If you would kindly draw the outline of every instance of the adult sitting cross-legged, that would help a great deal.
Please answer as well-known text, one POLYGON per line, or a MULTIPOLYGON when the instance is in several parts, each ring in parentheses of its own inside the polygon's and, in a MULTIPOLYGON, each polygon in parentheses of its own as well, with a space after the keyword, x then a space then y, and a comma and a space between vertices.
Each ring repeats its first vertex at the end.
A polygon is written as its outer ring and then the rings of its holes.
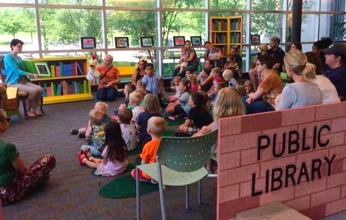
MULTIPOLYGON (((16 203, 22 200, 26 196, 34 190, 34 189, 47 183, 49 179, 49 174, 51 170, 55 167, 56 163, 55 158, 51 155, 46 155, 42 157, 34 163, 31 167, 27 168, 24 164, 23 160, 14 144, 1 140, 0 141, 0 194, 2 206, 16 203)), ((5 114, 1 109, 0 112, 0 134, 4 133, 8 129, 9 123, 5 114)))
POLYGON ((173 72, 173 77, 177 76, 178 75, 182 77, 183 79, 186 75, 186 73, 191 73, 198 70, 199 61, 196 52, 192 47, 191 49, 191 41, 187 40, 186 39, 184 46, 186 49, 188 54, 187 58, 181 58, 179 61, 179 63, 183 62, 187 62, 188 64, 186 68, 184 68, 180 73, 180 67, 175 68, 173 72))
POLYGON ((250 94, 242 98, 243 103, 245 104, 246 110, 246 114, 250 114, 271 111, 275 111, 275 100, 278 95, 281 94, 283 88, 283 84, 282 80, 275 70, 272 69, 274 64, 273 59, 269 55, 265 54, 266 55, 259 54, 257 58, 256 66, 256 70, 262 79, 260 84, 255 93, 250 94))
POLYGON ((120 83, 120 74, 118 69, 114 66, 113 65, 113 56, 109 54, 107 54, 104 59, 102 65, 97 66, 97 69, 100 73, 100 81, 97 92, 97 100, 100 101, 115 101, 117 97, 117 84, 120 83))

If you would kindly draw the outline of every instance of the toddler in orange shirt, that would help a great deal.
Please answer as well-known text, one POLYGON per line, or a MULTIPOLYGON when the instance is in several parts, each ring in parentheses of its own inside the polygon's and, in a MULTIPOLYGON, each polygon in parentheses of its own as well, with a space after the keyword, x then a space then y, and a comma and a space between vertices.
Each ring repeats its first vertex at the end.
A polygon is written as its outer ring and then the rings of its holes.
MULTIPOLYGON (((141 160, 141 164, 146 164, 155 163, 156 161, 156 156, 160 141, 161 138, 166 128, 167 124, 165 120, 161 117, 152 116, 148 121, 147 133, 151 136, 152 140, 145 144, 143 148, 142 152, 140 155, 141 160)), ((150 182, 148 181, 150 181, 155 184, 157 182, 153 180, 148 175, 141 171, 140 172, 140 181, 150 182)), ((135 179, 136 177, 136 169, 133 169, 131 172, 132 177, 135 179)))

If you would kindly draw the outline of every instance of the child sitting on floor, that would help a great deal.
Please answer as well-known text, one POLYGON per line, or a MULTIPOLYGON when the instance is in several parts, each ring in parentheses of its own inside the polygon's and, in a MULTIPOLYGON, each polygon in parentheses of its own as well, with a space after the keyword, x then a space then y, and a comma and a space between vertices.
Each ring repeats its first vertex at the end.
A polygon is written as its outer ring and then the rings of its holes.
POLYGON ((128 163, 127 159, 127 155, 125 147, 125 142, 123 138, 122 138, 120 125, 116 122, 112 121, 107 124, 104 129, 105 135, 105 147, 102 153, 103 159, 99 159, 93 158, 89 151, 80 151, 79 156, 79 161, 81 165, 86 165, 91 168, 96 168, 95 175, 104 176, 115 176, 122 173, 126 170, 128 163))
MULTIPOLYGON (((143 148, 142 152, 140 155, 141 160, 141 164, 148 164, 155 163, 156 161, 156 154, 159 146, 160 140, 166 128, 167 124, 165 120, 163 118, 159 117, 152 117, 148 120, 148 124, 147 131, 148 133, 151 137, 151 141, 145 144, 143 148)), ((140 177, 140 181, 150 181, 155 184, 157 182, 153 180, 148 175, 143 172, 140 172, 139 177, 140 177)), ((135 169, 131 171, 132 178, 136 179, 136 171, 135 169)))
POLYGON ((139 142, 138 146, 141 147, 151 140, 151 137, 147 132, 148 121, 151 117, 156 116, 161 117, 160 112, 160 106, 158 97, 153 94, 147 94, 144 98, 143 102, 143 106, 144 112, 140 113, 136 121, 136 128, 139 133, 139 142))
POLYGON ((195 92, 190 95, 189 101, 191 108, 189 112, 188 117, 185 121, 185 123, 179 126, 177 131, 176 136, 190 136, 197 132, 198 131, 204 126, 206 126, 213 122, 213 120, 209 111, 205 105, 204 97, 201 93, 197 92, 195 92))
POLYGON ((111 117, 115 120, 118 120, 118 115, 120 110, 127 108, 131 110, 133 109, 133 107, 130 103, 129 105, 129 95, 136 90, 136 85, 132 84, 133 83, 129 83, 125 85, 124 90, 125 100, 124 98, 124 103, 120 104, 120 105, 117 110, 115 110, 113 111, 114 115, 111 117))
POLYGON ((171 89, 176 92, 174 93, 176 94, 169 96, 169 100, 170 102, 174 102, 179 98, 180 94, 179 88, 178 87, 181 80, 181 77, 179 76, 175 76, 173 79, 173 80, 172 84, 171 89))
POLYGON ((190 91, 193 92, 198 92, 199 88, 197 87, 199 87, 197 79, 197 76, 194 74, 189 74, 187 77, 187 78, 190 83, 190 91))
POLYGON ((186 117, 191 107, 190 106, 188 102, 190 96, 189 81, 188 81, 185 79, 183 79, 179 84, 179 86, 178 87, 181 94, 178 100, 174 101, 176 102, 169 103, 166 109, 166 112, 171 115, 170 116, 169 119, 174 120, 178 118, 182 118, 186 117))
POLYGON ((132 117, 132 121, 135 123, 137 119, 139 114, 144 111, 143 107, 141 106, 140 105, 143 99, 143 97, 139 92, 135 91, 136 92, 132 92, 129 97, 129 104, 133 107, 132 112, 133 116, 132 117))
MULTIPOLYGON (((95 109, 102 113, 103 116, 102 123, 105 124, 109 122, 111 120, 108 114, 107 115, 108 109, 108 104, 104 102, 96 102, 94 108, 95 109)), ((79 138, 84 138, 86 137, 85 134, 88 128, 90 129, 90 120, 88 120, 88 124, 87 127, 83 127, 79 129, 72 129, 70 133, 73 135, 78 135, 79 138)))
POLYGON ((101 112, 95 109, 91 109, 89 113, 89 119, 90 125, 87 129, 86 134, 85 132, 86 138, 86 140, 88 140, 90 145, 82 145, 80 150, 84 151, 88 149, 91 153, 93 155, 101 155, 101 153, 103 149, 105 140, 105 136, 104 129, 105 125, 106 124, 102 123, 103 117, 103 116, 101 112))
POLYGON ((126 144, 126 146, 128 151, 135 150, 138 143, 137 138, 137 131, 134 124, 130 122, 133 116, 132 111, 128 109, 124 109, 119 111, 119 121, 120 123, 122 136, 126 144))

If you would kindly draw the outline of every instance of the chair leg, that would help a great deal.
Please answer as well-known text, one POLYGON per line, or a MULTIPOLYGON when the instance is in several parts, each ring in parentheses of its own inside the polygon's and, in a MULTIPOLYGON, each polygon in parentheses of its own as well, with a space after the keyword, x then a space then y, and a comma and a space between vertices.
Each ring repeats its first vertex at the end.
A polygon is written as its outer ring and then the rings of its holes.
POLYGON ((201 204, 202 198, 202 180, 198 181, 198 204, 201 204))
MULTIPOLYGON (((160 201, 162 216, 162 220, 166 220, 165 204, 164 200, 163 189, 163 181, 162 177, 161 166, 159 162, 157 162, 158 179, 159 187, 160 201)), ((157 161, 159 161, 158 159, 157 157, 157 161)))
POLYGON ((184 194, 186 194, 185 199, 186 209, 189 209, 189 185, 186 185, 185 189, 186 193, 184 194))
POLYGON ((40 109, 43 115, 44 114, 46 113, 43 111, 43 95, 41 98, 41 102, 40 109))
POLYGON ((137 220, 140 220, 140 214, 141 216, 140 210, 141 212, 140 203, 140 199, 139 184, 139 179, 140 177, 139 172, 140 172, 137 166, 136 168, 136 202, 137 212, 136 210, 137 216, 137 220))
POLYGON ((28 120, 27 109, 26 102, 27 104, 27 98, 22 98, 21 100, 23 105, 24 117, 27 121, 28 120))

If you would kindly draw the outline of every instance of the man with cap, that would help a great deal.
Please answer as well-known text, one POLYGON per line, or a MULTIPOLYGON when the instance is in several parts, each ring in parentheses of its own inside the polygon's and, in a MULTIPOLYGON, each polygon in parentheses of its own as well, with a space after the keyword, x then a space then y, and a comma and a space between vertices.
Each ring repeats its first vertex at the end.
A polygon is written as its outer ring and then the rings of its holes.
POLYGON ((285 53, 279 46, 280 42, 280 38, 276 37, 272 37, 270 40, 270 49, 268 50, 268 54, 272 57, 273 57, 275 63, 273 67, 273 69, 280 73, 284 70, 282 69, 283 65, 283 62, 285 54, 285 53))
POLYGON ((335 86, 338 93, 338 95, 341 101, 345 101, 346 99, 346 46, 342 43, 335 43, 329 48, 323 50, 325 57, 326 61, 325 61, 328 66, 325 70, 325 76, 330 79, 330 80, 334 85, 335 86))

